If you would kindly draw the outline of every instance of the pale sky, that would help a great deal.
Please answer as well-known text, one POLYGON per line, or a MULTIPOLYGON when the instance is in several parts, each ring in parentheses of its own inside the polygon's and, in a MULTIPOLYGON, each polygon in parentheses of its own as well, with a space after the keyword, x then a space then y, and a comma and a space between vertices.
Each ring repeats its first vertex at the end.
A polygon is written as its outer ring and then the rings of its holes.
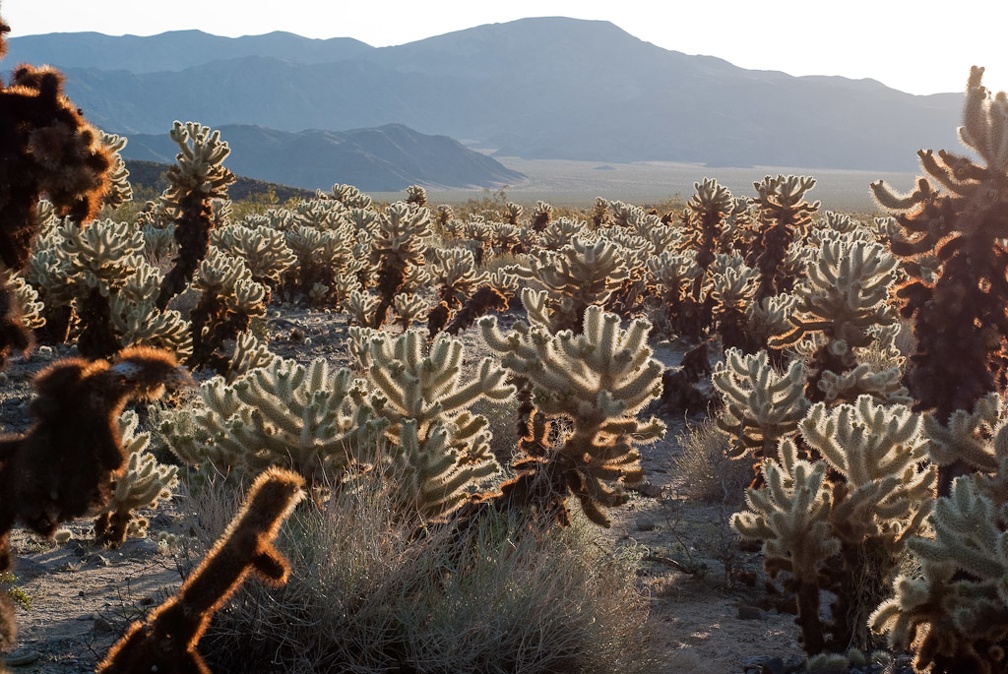
POLYGON ((782 71, 792 75, 838 75, 855 79, 870 77, 896 89, 916 94, 963 91, 971 64, 986 66, 984 84, 997 91, 1008 90, 1008 50, 1001 35, 1005 10, 1002 0, 699 0, 353 0, 286 0, 276 3, 247 0, 0 0, 0 12, 15 36, 55 32, 93 31, 113 35, 149 35, 177 29, 197 29, 223 36, 255 35, 280 30, 315 38, 352 37, 376 47, 400 44, 475 26, 537 16, 559 16, 610 21, 635 37, 673 51, 717 56, 743 68, 782 71))

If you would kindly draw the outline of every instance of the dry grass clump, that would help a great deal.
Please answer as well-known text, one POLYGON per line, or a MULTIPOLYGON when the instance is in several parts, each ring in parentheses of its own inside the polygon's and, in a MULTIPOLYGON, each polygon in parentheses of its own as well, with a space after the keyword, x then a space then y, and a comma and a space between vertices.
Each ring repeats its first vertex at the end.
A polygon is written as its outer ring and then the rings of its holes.
MULTIPOLYGON (((655 672, 656 662, 650 655, 646 600, 635 587, 631 566, 595 544, 586 526, 551 532, 535 531, 515 518, 489 516, 464 533, 433 529, 418 535, 417 522, 394 512, 392 493, 376 479, 364 478, 359 488, 338 493, 320 508, 305 503, 286 523, 277 545, 292 563, 290 581, 280 589, 247 584, 217 617, 199 646, 212 671, 273 672, 506 672, 655 672)), ((206 484, 192 504, 208 545, 227 521, 234 486, 219 480, 206 484)))
POLYGON ((736 460, 728 457, 729 438, 721 432, 712 420, 706 419, 695 425, 690 425, 677 439, 682 452, 671 459, 669 469, 681 486, 678 491, 688 498, 701 501, 741 503, 745 488, 751 482, 753 471, 751 458, 736 460))

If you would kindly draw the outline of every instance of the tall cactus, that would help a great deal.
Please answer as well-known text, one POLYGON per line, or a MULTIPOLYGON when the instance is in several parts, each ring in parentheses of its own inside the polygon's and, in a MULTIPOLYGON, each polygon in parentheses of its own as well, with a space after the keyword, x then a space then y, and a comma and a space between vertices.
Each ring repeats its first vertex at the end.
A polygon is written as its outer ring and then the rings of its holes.
POLYGON ((156 305, 163 310, 174 296, 183 290, 190 281, 200 262, 206 256, 209 246, 210 232, 216 224, 211 200, 226 198, 228 186, 235 182, 235 176, 222 163, 231 151, 228 144, 220 139, 220 132, 194 122, 182 123, 176 120, 170 132, 171 139, 178 145, 180 150, 176 157, 177 163, 168 169, 169 186, 161 199, 175 223, 174 236, 180 248, 173 267, 165 277, 156 305))
MULTIPOLYGON (((1008 142, 1008 96, 1003 92, 993 96, 981 83, 984 68, 973 67, 967 83, 960 140, 979 155, 980 161, 948 152, 919 151, 918 155, 926 175, 918 179, 917 188, 909 195, 896 194, 880 181, 871 186, 879 204, 894 212, 902 233, 890 242, 895 255, 911 263, 932 255, 937 264, 933 280, 919 264, 906 266, 910 277, 897 291, 903 316, 912 320, 917 347, 910 359, 907 381, 918 410, 931 411, 943 423, 957 410, 970 410, 986 393, 1003 390, 1008 373, 1008 248, 1008 142)), ((968 468, 957 463, 942 468, 939 490, 947 495, 953 478, 968 468)))

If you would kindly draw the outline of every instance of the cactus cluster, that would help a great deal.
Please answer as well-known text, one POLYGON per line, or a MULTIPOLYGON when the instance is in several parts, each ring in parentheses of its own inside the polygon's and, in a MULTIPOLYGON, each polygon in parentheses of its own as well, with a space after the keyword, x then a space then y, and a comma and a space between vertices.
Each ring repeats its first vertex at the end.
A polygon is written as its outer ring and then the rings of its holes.
POLYGON ((554 334, 547 323, 517 324, 513 331, 503 334, 493 316, 479 320, 482 333, 491 349, 503 354, 503 364, 531 384, 535 408, 531 413, 520 445, 525 455, 512 465, 519 475, 503 484, 499 494, 487 496, 485 501, 520 508, 531 508, 564 525, 569 522, 568 498, 574 496, 589 519, 602 526, 610 525, 605 510, 622 504, 628 499, 622 487, 643 479, 638 447, 658 440, 664 433, 664 423, 653 417, 643 422, 637 415, 661 392, 661 368, 646 343, 651 324, 640 318, 623 330, 619 317, 593 305, 586 308, 580 335, 566 329, 554 334), (562 415, 571 419, 571 434, 555 443, 549 438, 549 423, 562 415))

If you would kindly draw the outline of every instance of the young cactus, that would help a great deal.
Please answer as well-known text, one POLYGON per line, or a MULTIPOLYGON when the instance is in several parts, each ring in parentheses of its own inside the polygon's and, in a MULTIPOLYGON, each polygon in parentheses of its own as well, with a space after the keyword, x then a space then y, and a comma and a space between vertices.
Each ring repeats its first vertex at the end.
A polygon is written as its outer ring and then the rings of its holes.
POLYGON ((810 404, 804 393, 804 378, 802 362, 793 358, 786 372, 781 373, 772 366, 766 351, 745 355, 737 349, 729 349, 725 354, 725 360, 716 366, 712 375, 712 383, 723 399, 724 405, 716 420, 718 427, 732 438, 730 457, 738 459, 747 456, 753 457, 756 474, 754 485, 759 483, 760 465, 764 458, 773 456, 779 441, 795 433, 810 404))
POLYGON ((95 539, 99 544, 114 546, 121 544, 127 536, 146 537, 148 521, 135 512, 142 508, 155 508, 160 501, 170 499, 173 491, 178 486, 178 466, 161 464, 146 448, 149 442, 150 433, 136 433, 139 418, 135 411, 130 410, 119 419, 119 429, 123 439, 123 447, 129 458, 123 472, 112 480, 108 501, 94 523, 95 539))
POLYGON ((490 449, 486 417, 470 413, 471 405, 483 399, 501 402, 513 396, 514 388, 504 382, 507 372, 487 357, 477 365, 475 378, 469 379, 462 377, 464 349, 461 341, 443 333, 427 344, 418 330, 409 330, 395 337, 373 330, 351 328, 352 350, 367 373, 368 381, 375 392, 370 398, 372 407, 387 421, 385 461, 391 475, 399 480, 402 503, 426 516, 444 515, 459 505, 475 485, 499 472, 500 468, 490 449))

